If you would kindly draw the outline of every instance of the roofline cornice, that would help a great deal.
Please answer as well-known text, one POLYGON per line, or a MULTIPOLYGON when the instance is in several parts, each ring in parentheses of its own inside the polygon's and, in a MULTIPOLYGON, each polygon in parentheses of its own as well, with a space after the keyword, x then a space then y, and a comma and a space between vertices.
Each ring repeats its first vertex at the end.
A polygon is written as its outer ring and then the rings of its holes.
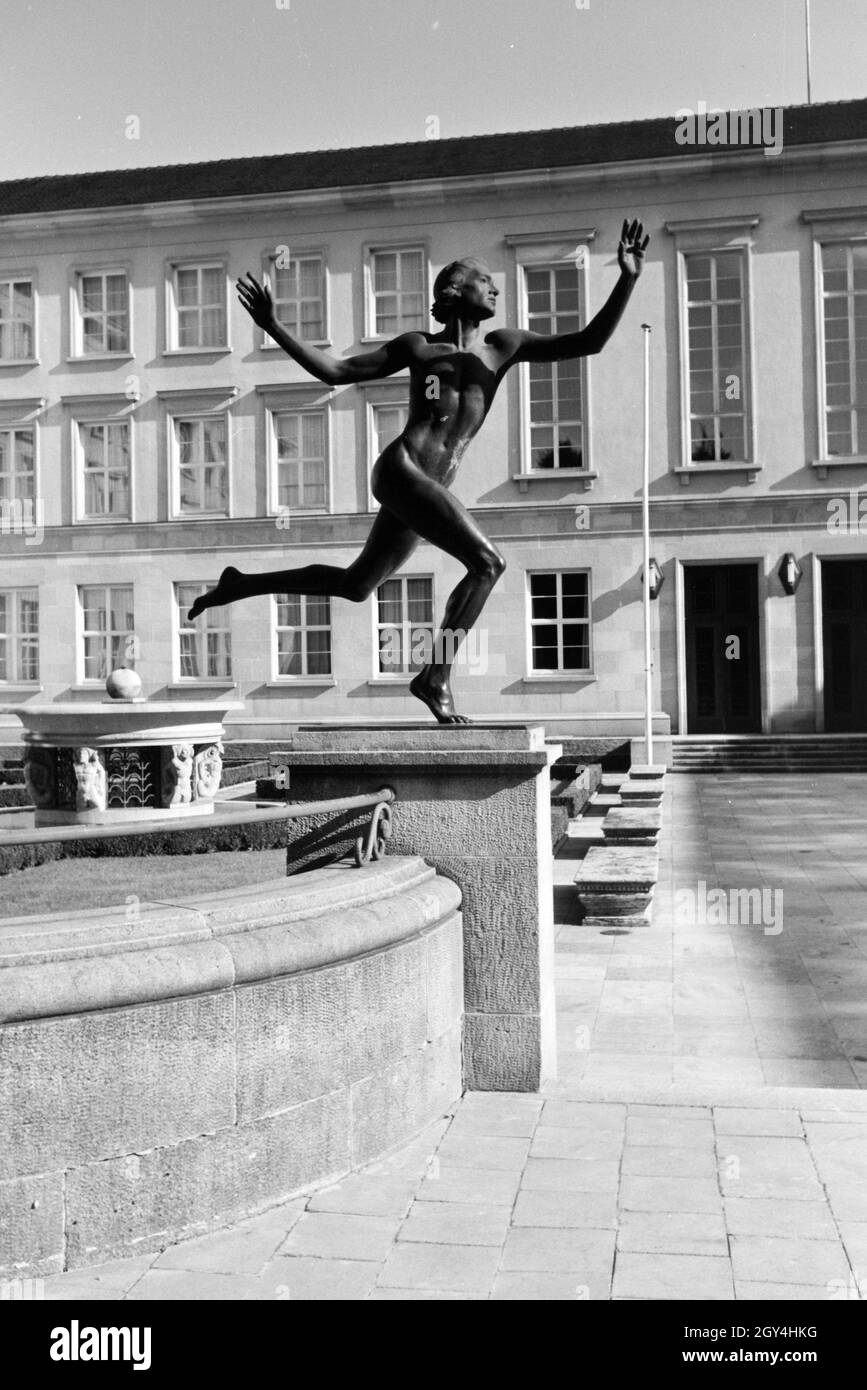
POLYGON ((152 227, 185 225, 217 217, 250 216, 251 212, 262 213, 339 208, 349 212, 382 205, 396 207, 429 206, 474 197, 503 197, 515 192, 558 191, 595 183, 655 181, 672 182, 684 176, 797 165, 802 167, 831 162, 839 164, 867 157, 867 139, 786 147, 777 155, 769 155, 764 147, 688 155, 677 155, 556 168, 542 167, 526 170, 462 175, 446 178, 392 181, 375 184, 163 201, 152 203, 47 211, 0 216, 0 233, 12 237, 97 227, 106 230, 138 224, 152 227))

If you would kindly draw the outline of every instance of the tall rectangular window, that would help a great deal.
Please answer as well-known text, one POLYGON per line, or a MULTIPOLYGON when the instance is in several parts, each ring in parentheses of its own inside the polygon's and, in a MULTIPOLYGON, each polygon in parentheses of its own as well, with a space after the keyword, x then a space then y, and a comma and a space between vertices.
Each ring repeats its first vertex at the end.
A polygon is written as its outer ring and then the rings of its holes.
POLYGON ((11 361, 32 359, 35 355, 34 328, 34 299, 32 281, 25 279, 0 279, 0 361, 6 360, 11 361))
POLYGON ((35 682, 39 680, 39 609, 37 589, 0 590, 0 682, 35 682))
POLYGON ((302 595, 277 595, 275 599, 276 659, 276 674, 278 678, 311 676, 330 677, 332 644, 330 598, 326 596, 302 595))
POLYGON ((825 379, 825 403, 828 456, 867 455, 867 241, 850 244, 835 243, 822 245, 822 285, 825 379))
POLYGON ((85 681, 104 680, 115 669, 121 666, 131 666, 135 646, 134 637, 133 586, 81 586, 79 593, 82 618, 83 653, 83 675, 85 681))
POLYGON ((372 411, 374 437, 373 442, 374 460, 380 455, 387 445, 399 437, 406 425, 408 418, 408 403, 396 402, 375 404, 372 411))
POLYGON ((81 466, 83 478, 83 516, 128 518, 130 514, 130 427, 128 421, 114 422, 80 423, 78 427, 81 466))
POLYGON ((430 660, 434 635, 433 578, 428 576, 416 577, 401 576, 387 580, 377 589, 377 621, 379 670, 381 674, 404 675, 417 671, 430 660))
POLYGON ((531 671, 536 672, 574 672, 590 670, 590 639, 589 574, 585 571, 530 573, 531 671))
POLYGON ((207 264, 179 265, 174 267, 174 347, 178 349, 225 347, 227 341, 226 308, 226 276, 223 264, 207 264))
MULTIPOLYGON (((556 468, 580 468, 584 466, 583 364, 579 358, 559 362, 528 364, 529 396, 530 468, 534 470, 556 468)), ((526 314, 527 326, 533 332, 549 335, 577 332, 581 324, 581 281, 577 264, 525 267, 526 314)))
POLYGON ((180 679, 231 679, 231 640, 229 606, 209 608, 194 621, 188 619, 187 614, 194 601, 214 585, 213 581, 209 583, 179 583, 175 586, 177 609, 178 635, 178 670, 180 679))
POLYGON ((288 507, 294 510, 327 508, 328 473, 325 412, 321 411, 286 411, 273 414, 276 445, 276 479, 278 508, 288 507))
POLYGON ((291 257, 283 266, 273 261, 271 271, 272 289, 277 320, 292 335, 302 340, 323 341, 326 337, 325 292, 325 269, 323 257, 318 255, 291 257))
POLYGON ((0 501, 35 501, 35 466, 34 433, 33 428, 0 428, 0 501))
POLYGON ((228 469, 226 420, 222 415, 208 418, 175 419, 176 465, 178 472, 178 503, 182 514, 211 514, 226 515, 228 508, 228 469))
POLYGON ((127 277, 124 272, 81 273, 78 277, 78 310, 80 341, 76 350, 82 355, 118 352, 127 353, 130 347, 129 320, 129 298, 127 277))
POLYGON ((373 335, 387 337, 426 327, 424 252, 422 248, 396 248, 372 251, 371 256, 371 290, 372 300, 371 327, 373 335))
POLYGON ((692 253, 685 255, 690 439, 690 457, 693 464, 748 460, 750 455, 747 380, 747 336, 744 252, 735 250, 692 253))

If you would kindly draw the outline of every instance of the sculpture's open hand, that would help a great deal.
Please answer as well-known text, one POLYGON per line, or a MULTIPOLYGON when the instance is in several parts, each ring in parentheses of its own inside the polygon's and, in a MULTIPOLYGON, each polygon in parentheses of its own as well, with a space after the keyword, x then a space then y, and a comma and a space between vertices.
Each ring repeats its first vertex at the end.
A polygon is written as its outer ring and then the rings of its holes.
POLYGON ((267 330, 275 321, 275 313, 273 297, 267 285, 262 285, 247 271, 246 280, 240 279, 235 283, 240 302, 258 325, 267 330))
POLYGON ((622 271, 636 280, 642 271, 645 250, 650 240, 649 234, 644 235, 643 224, 636 220, 630 222, 625 218, 618 248, 618 263, 622 271))

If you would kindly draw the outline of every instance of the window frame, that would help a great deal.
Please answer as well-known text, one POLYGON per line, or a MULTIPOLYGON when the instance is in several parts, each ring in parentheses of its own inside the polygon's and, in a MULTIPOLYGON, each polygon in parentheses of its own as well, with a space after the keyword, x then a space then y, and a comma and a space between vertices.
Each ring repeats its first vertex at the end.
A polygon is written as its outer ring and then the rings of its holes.
POLYGON ((287 507, 279 502, 280 468, 277 422, 280 416, 295 416, 301 419, 305 416, 318 415, 323 419, 324 444, 325 500, 323 505, 288 508, 290 514, 312 516, 331 515, 333 498, 332 475, 331 422, 329 402, 321 404, 305 404, 298 402, 280 406, 274 404, 266 406, 268 475, 268 515, 276 517, 286 514, 287 507))
POLYGON ((363 249, 363 343, 380 343, 389 341, 405 332, 426 331, 430 328, 431 277, 429 243, 427 238, 404 239, 391 242, 381 241, 366 243, 363 249), (374 289, 374 257, 382 252, 386 254, 403 251, 420 252, 422 259, 422 298, 423 304, 420 327, 416 328, 398 328, 394 334, 379 334, 376 329, 376 301, 374 289))
MULTIPOLYGON (((0 643, 13 641, 13 649, 16 653, 14 664, 16 673, 12 676, 0 677, 0 689, 21 688, 42 689, 41 678, 42 665, 40 619, 40 593, 38 585, 12 585, 0 587, 0 597, 12 598, 15 606, 14 618, 15 624, 14 631, 0 634, 0 643), (20 657, 14 644, 21 642, 26 635, 18 628, 17 598, 22 595, 32 595, 35 599, 37 612, 36 633, 36 659, 37 673, 35 677, 25 677, 20 674, 20 657)), ((7 645, 7 672, 10 664, 8 658, 9 647, 7 645)))
POLYGON ((136 467, 136 432, 133 419, 136 402, 124 396, 61 397, 61 403, 69 407, 69 430, 71 473, 72 525, 102 526, 132 523, 137 519, 135 501, 136 467), (126 516, 112 514, 93 516, 86 514, 84 509, 85 493, 84 459, 80 436, 80 426, 103 425, 126 424, 129 434, 129 510, 126 516))
POLYGON ((754 232, 760 221, 759 214, 735 214, 728 217, 678 220, 665 222, 665 230, 674 238, 677 288, 678 352, 678 383, 680 407, 680 463, 675 463, 671 469, 683 485, 689 485, 693 477, 715 474, 742 473, 751 484, 763 466, 759 461, 758 421, 759 415, 755 375, 754 232), (688 298, 686 259, 692 255, 704 255, 736 251, 741 254, 742 268, 744 332, 744 391, 746 399, 748 458, 694 462, 691 457, 691 404, 689 374, 688 298))
MULTIPOLYGON (((320 259, 322 270, 322 293, 324 337, 299 339, 304 343, 321 348, 332 347, 332 341, 330 306, 331 297, 330 275, 326 248, 319 246, 296 248, 290 246, 290 261, 316 258, 320 259)), ((261 258, 262 279, 270 285, 273 294, 275 290, 274 272, 276 268, 277 251, 271 247, 263 251, 261 258)), ((264 330, 260 330, 259 349, 267 352, 283 350, 264 330)))
MULTIPOLYGON (((271 594, 269 619, 271 640, 270 684, 281 688, 322 687, 333 687, 336 683, 334 672, 335 643, 334 638, 334 610, 329 596, 329 621, 327 627, 330 635, 329 654, 331 672, 327 674, 319 674, 304 672, 298 675, 281 675, 279 671, 279 630, 289 630, 288 626, 281 628, 278 622, 279 607, 277 594, 271 594)), ((309 629, 306 620, 307 598, 316 596, 304 595, 297 595, 301 601, 304 620, 300 629, 292 629, 305 632, 309 629)), ((309 630, 325 630, 321 624, 312 624, 309 630)), ((307 651, 305 642, 303 657, 304 665, 307 665, 307 651)))
MULTIPOLYGON (((595 680, 595 654, 593 614, 592 566, 552 566, 526 568, 525 573, 525 670, 524 681, 533 683, 590 681, 595 680), (559 668, 547 671, 533 667, 533 646, 532 579, 535 575, 556 575, 573 574, 584 574, 587 580, 587 594, 588 616, 586 620, 588 635, 588 667, 571 670, 559 668)), ((556 620, 558 631, 558 661, 561 655, 563 646, 562 633, 562 580, 558 587, 558 608, 561 614, 556 620)))
POLYGON ((817 411, 815 441, 818 455, 808 462, 821 480, 827 478, 829 469, 863 466, 867 461, 867 451, 852 455, 829 455, 828 450, 826 356, 824 313, 824 275, 821 254, 825 245, 839 245, 850 246, 867 242, 867 207, 805 210, 801 214, 801 221, 811 228, 814 301, 814 335, 816 359, 816 393, 817 411))
POLYGON ((400 374, 388 379, 369 383, 360 383, 364 408, 365 451, 366 459, 366 512, 374 514, 379 512, 380 505, 371 492, 371 479, 373 468, 379 456, 377 451, 376 410, 381 407, 403 406, 409 412, 411 381, 408 374, 400 374))
MULTIPOLYGON (((590 270, 590 248, 596 235, 595 227, 542 234, 532 233, 506 235, 506 243, 513 249, 515 264, 515 288, 518 328, 530 331, 527 271, 572 266, 578 271, 579 308, 579 325, 582 330, 588 321, 590 270)), ((521 492, 526 492, 531 482, 562 478, 573 484, 580 479, 588 491, 598 474, 593 465, 593 456, 590 358, 578 358, 582 396, 582 447, 583 467, 576 468, 535 469, 531 467, 530 363, 519 363, 517 403, 518 470, 511 475, 521 492)))
MULTIPOLYGON (((203 591, 214 587, 217 579, 203 580, 185 578, 172 580, 171 589, 172 611, 172 686, 184 688, 207 687, 234 688, 237 682, 232 670, 234 655, 232 640, 231 605, 206 610, 206 613, 225 613, 225 625, 217 629, 228 634, 229 674, 225 676, 213 676, 209 675, 189 676, 182 674, 181 634, 182 628, 180 607, 178 600, 178 588, 187 585, 194 586, 203 591)), ((196 632, 197 640, 204 640, 208 627, 198 628, 198 618, 190 627, 184 630, 196 632)))
MULTIPOLYGON (((368 683, 375 685, 408 685, 418 672, 413 670, 394 672, 384 672, 379 669, 380 659, 380 649, 379 634, 382 626, 379 622, 379 605, 378 592, 383 583, 399 580, 402 584, 401 609, 408 613, 407 581, 421 579, 429 580, 431 585, 432 631, 432 638, 435 638, 438 630, 437 613, 437 575, 431 571, 415 571, 409 570, 390 575, 375 587, 371 596, 372 652, 372 675, 368 683)), ((411 625, 408 617, 401 619, 402 634, 406 638, 406 629, 411 625)), ((422 624, 413 624, 418 628, 422 624)))
POLYGON ((37 277, 35 269, 24 269, 20 271, 6 270, 0 271, 0 284, 28 282, 31 286, 32 320, 32 348, 34 354, 30 357, 0 358, 0 368, 39 365, 39 297, 37 291, 37 277))
POLYGON ((229 254, 216 254, 212 256, 191 257, 185 256, 168 258, 166 262, 165 287, 165 338, 163 349, 163 356, 225 355, 232 352, 231 338, 229 254), (178 270, 195 269, 200 271, 208 269, 219 269, 222 277, 222 303, 225 335, 222 343, 210 345, 179 346, 178 316, 177 275, 178 270))
MULTIPOLYGON (((40 443, 38 421, 34 416, 28 419, 10 413, 9 418, 4 418, 2 407, 5 403, 0 403, 0 433, 26 431, 32 434, 33 440, 33 499, 19 499, 24 507, 30 502, 35 516, 41 496, 40 443)), ((14 401, 8 404, 14 406, 14 401)))
MULTIPOLYGON (((129 589, 132 595, 132 604, 133 622, 132 629, 127 635, 135 639, 135 582, 107 583, 92 579, 75 585, 75 608, 76 654, 75 659, 76 685, 91 689, 99 689, 104 683, 108 676, 90 677, 85 675, 86 666, 85 639, 88 631, 84 625, 85 606, 83 598, 83 591, 88 588, 101 589, 105 592, 115 589, 129 589)), ((134 665, 128 669, 136 669, 134 665)))
POLYGON ((122 262, 100 263, 94 265, 76 264, 70 271, 69 294, 69 346, 67 362, 82 362, 113 360, 129 360, 134 358, 134 336, 132 279, 131 264, 122 262), (91 353, 84 351, 82 292, 82 279, 88 276, 102 276, 104 286, 107 275, 121 275, 126 279, 127 348, 118 350, 103 350, 91 353))
POLYGON ((156 394, 163 404, 165 415, 165 427, 167 520, 187 522, 234 519, 233 452, 233 419, 231 407, 239 392, 237 385, 228 387, 176 388, 158 390, 156 394), (180 420, 216 419, 223 418, 225 422, 226 440, 227 496, 226 511, 183 512, 180 508, 180 475, 179 448, 175 425, 180 420))

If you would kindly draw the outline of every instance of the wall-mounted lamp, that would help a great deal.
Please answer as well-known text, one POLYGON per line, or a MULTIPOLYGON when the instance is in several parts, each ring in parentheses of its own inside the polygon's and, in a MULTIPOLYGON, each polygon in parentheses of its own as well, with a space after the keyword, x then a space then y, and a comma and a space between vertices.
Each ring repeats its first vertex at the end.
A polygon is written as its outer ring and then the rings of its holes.
POLYGON ((796 592, 802 577, 802 569, 793 553, 787 552, 783 557, 778 570, 778 575, 785 593, 792 597, 796 592))
MULTIPOLYGON (((649 561, 649 568, 650 582, 649 591, 651 600, 655 600, 658 596, 664 581, 664 576, 654 557, 651 557, 649 561)), ((645 582, 642 568, 641 579, 641 584, 645 582)))

